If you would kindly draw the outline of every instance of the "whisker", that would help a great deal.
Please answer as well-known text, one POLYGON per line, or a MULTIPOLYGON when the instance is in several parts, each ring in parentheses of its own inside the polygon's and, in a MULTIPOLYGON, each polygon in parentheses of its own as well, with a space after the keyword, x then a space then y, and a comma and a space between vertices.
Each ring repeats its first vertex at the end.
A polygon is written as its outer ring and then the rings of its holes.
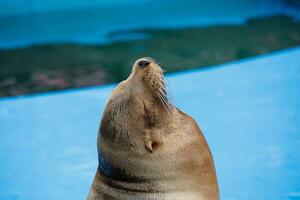
MULTIPOLYGON (((169 116, 172 116, 173 112, 174 112, 174 108, 171 102, 167 91, 168 87, 168 86, 163 75, 164 74, 162 69, 161 69, 159 65, 158 66, 158 67, 153 70, 150 70, 149 73, 149 80, 151 80, 151 84, 156 94, 156 95, 162 104, 169 116)), ((152 58, 148 58, 148 59, 152 59, 153 60, 152 58)))
POLYGON ((165 101, 158 92, 157 94, 162 103, 165 108, 165 109, 170 117, 172 116, 172 115, 168 107, 167 108, 167 103, 165 101))
POLYGON ((168 107, 169 111, 174 112, 174 108, 173 107, 171 103, 170 105, 170 103, 165 90, 164 89, 162 94, 162 89, 160 89, 158 90, 160 95, 161 95, 162 99, 166 105, 168 107))

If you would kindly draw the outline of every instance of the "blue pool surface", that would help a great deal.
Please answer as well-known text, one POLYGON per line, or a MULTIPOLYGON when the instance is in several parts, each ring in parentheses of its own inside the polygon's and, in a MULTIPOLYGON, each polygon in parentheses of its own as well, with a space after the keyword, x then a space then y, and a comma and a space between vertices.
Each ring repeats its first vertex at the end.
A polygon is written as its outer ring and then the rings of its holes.
MULTIPOLYGON (((195 70, 171 74, 167 77, 175 104, 181 109, 194 117, 202 128, 214 156, 222 199, 227 200, 247 200, 251 199, 260 200, 293 200, 300 199, 300 47, 275 53, 268 55, 222 65, 204 70, 195 70)), ((0 200, 51 200, 84 199, 88 193, 97 165, 96 140, 99 121, 109 95, 115 85, 104 86, 14 98, 0 98, 0 200)))

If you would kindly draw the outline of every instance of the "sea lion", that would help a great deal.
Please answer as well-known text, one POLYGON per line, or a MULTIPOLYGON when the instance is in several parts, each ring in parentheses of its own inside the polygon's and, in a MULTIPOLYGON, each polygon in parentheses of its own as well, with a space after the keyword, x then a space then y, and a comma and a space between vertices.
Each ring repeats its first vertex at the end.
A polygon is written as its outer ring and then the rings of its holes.
POLYGON ((101 122, 97 141, 99 165, 87 200, 165 200, 169 199, 192 200, 219 200, 219 194, 217 181, 213 159, 210 150, 202 133, 194 119, 181 111, 172 104, 168 96, 162 69, 153 59, 146 57, 137 60, 133 66, 130 76, 116 87, 112 93, 106 106, 101 122))

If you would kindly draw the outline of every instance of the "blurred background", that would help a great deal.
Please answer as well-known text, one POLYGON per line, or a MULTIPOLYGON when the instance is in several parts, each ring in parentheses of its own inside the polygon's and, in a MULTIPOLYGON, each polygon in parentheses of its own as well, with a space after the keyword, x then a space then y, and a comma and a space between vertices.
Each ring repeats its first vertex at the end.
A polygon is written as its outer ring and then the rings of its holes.
POLYGON ((116 83, 126 78, 130 72, 133 63, 138 57, 149 56, 155 58, 167 72, 167 79, 176 106, 192 116, 199 124, 206 138, 214 157, 220 191, 222 200, 270 200, 300 200, 300 89, 300 0, 102 0, 0 0, 0 200, 52 200, 85 199, 88 193, 98 164, 96 142, 99 122, 109 96, 116 83))
POLYGON ((70 1, 52 0, 0 0, 0 96, 12 96, 97 85, 113 82, 117 82, 126 78, 130 72, 131 66, 135 59, 144 56, 149 56, 158 60, 167 72, 171 72, 195 68, 200 68, 267 53, 300 45, 300 1, 296 0, 143 0, 112 0, 108 1, 96 0, 74 0, 70 1))

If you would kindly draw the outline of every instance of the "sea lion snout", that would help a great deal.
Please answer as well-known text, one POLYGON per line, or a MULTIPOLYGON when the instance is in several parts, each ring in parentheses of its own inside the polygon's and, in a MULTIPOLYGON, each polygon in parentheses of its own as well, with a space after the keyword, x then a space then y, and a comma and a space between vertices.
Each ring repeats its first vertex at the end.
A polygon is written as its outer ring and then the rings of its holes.
POLYGON ((153 58, 149 57, 143 57, 141 58, 136 60, 136 63, 139 67, 144 68, 151 65, 152 64, 157 65, 157 63, 153 58))
POLYGON ((145 59, 143 59, 139 61, 138 64, 141 68, 142 66, 142 68, 147 66, 150 65, 150 61, 145 59))

